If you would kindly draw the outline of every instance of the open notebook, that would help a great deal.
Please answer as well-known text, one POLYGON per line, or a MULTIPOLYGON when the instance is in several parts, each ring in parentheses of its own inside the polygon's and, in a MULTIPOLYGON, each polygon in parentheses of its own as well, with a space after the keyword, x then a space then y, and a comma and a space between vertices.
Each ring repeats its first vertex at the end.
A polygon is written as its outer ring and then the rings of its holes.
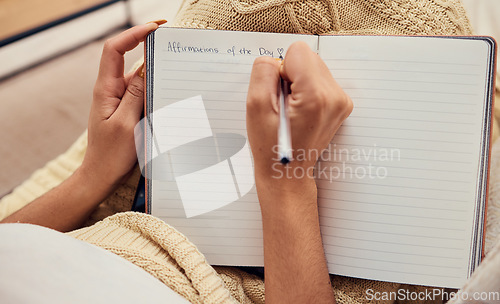
POLYGON ((322 57, 337 81, 353 100, 354 110, 339 130, 316 168, 322 236, 330 273, 371 279, 434 286, 461 287, 481 258, 487 182, 495 45, 491 38, 446 37, 324 36, 160 28, 148 36, 146 45, 147 115, 147 161, 147 211, 169 223, 187 236, 206 257, 211 264, 263 266, 263 249, 261 216, 255 188, 251 156, 245 128, 246 95, 252 65, 255 58, 262 55, 275 57, 284 56, 289 45, 296 41, 304 41, 322 57))

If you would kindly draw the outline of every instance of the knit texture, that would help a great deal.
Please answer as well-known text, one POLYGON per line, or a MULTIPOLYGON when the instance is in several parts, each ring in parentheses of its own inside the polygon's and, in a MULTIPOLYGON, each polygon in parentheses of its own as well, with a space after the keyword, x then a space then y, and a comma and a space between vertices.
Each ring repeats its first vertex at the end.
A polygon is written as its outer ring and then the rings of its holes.
POLYGON ((128 212, 111 216, 93 226, 67 233, 71 236, 106 249, 130 261, 151 274, 193 303, 236 303, 215 271, 206 261, 204 257, 192 243, 183 235, 172 227, 154 217, 140 213, 128 212))
MULTIPOLYGON (((108 217, 92 226, 69 232, 68 235, 108 250, 124 258, 145 270, 175 291, 193 303, 264 303, 265 292, 263 279, 234 267, 211 267, 203 255, 185 236, 166 223, 152 216, 140 213, 130 212, 125 212, 108 217)), ((335 295, 339 303, 370 303, 366 298, 366 291, 369 287, 375 292, 385 292, 396 291, 401 284, 381 282, 338 276, 331 276, 332 284, 335 295)), ((393 303, 393 301, 382 301, 381 303, 393 303)))
POLYGON ((472 30, 462 5, 458 0, 356 0, 263 0, 185 0, 179 15, 173 25, 180 27, 228 30, 274 32, 313 34, 360 34, 403 35, 472 35, 472 30))

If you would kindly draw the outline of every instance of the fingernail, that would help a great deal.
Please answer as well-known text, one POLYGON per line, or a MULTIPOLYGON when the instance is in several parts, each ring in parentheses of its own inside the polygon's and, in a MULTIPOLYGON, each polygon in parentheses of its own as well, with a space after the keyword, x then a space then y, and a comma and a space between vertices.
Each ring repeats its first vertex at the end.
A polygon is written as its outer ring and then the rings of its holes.
POLYGON ((167 20, 163 19, 158 19, 160 20, 156 20, 148 22, 147 23, 147 24, 152 23, 156 23, 158 26, 163 24, 167 23, 167 20))
POLYGON ((138 77, 144 78, 144 63, 139 67, 140 71, 138 75, 140 76, 138 77))

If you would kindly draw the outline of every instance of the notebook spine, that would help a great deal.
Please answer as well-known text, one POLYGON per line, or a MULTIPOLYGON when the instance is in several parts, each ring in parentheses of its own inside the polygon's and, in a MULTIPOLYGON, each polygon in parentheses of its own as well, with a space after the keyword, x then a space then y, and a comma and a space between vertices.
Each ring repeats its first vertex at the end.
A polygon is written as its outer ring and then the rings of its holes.
POLYGON ((147 147, 153 147, 151 138, 152 132, 147 132, 148 128, 152 131, 152 122, 153 116, 151 115, 153 110, 154 77, 154 59, 155 37, 155 30, 147 36, 145 43, 145 110, 144 114, 147 119, 144 120, 145 124, 149 124, 149 126, 145 126, 145 155, 145 166, 144 170, 145 182, 145 212, 149 214, 151 213, 151 179, 148 177, 152 176, 152 151, 147 147))

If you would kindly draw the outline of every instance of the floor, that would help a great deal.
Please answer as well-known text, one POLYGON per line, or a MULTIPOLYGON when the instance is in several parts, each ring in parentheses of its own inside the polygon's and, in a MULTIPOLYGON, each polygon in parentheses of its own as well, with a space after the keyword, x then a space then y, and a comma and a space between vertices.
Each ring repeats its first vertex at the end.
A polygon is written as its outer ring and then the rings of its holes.
MULTIPOLYGON (((92 92, 97 73, 101 51, 105 38, 88 44, 73 51, 39 65, 27 71, 0 82, 0 151, 2 167, 0 171, 0 196, 8 192, 14 187, 30 176, 32 172, 41 167, 48 161, 65 151, 86 128, 92 97, 92 92)), ((142 56, 142 47, 138 48, 126 56, 126 71, 142 56)))
POLYGON ((31 29, 59 19, 99 4, 106 2, 106 0, 17 0, 2 0, 0 11, 0 40, 4 39, 31 29))

